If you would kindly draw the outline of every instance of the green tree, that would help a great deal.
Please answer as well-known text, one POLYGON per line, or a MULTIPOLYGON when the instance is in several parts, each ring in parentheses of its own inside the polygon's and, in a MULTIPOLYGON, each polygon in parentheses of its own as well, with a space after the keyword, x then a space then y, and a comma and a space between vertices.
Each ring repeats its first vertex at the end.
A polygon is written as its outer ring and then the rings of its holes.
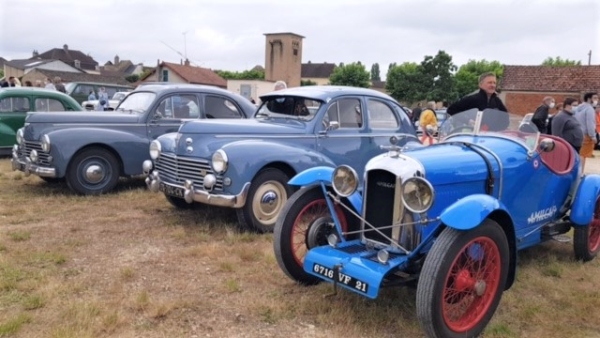
POLYGON ((131 83, 133 83, 137 82, 140 78, 140 76, 136 74, 132 74, 125 77, 125 80, 131 83))
POLYGON ((503 74, 503 65, 498 61, 489 61, 485 60, 470 60, 465 64, 461 65, 455 75, 456 83, 456 90, 459 98, 469 94, 478 89, 479 76, 484 73, 489 72, 494 73, 499 81, 503 74))
POLYGON ((559 67, 572 66, 581 66, 581 61, 570 60, 568 59, 563 59, 559 56, 555 57, 557 58, 549 57, 547 58, 543 61, 541 65, 544 66, 555 66, 559 67))
POLYGON ((371 68, 371 80, 374 81, 381 81, 380 72, 380 68, 378 63, 374 63, 371 68))
POLYGON ((311 80, 301 80, 301 84, 299 85, 304 86, 310 86, 317 85, 317 82, 315 82, 311 80))
POLYGON ((251 70, 247 70, 240 72, 235 71, 215 70, 214 72, 220 76, 225 79, 240 80, 264 80, 265 77, 264 70, 253 69, 251 70))
POLYGON ((454 73, 457 68, 452 61, 452 57, 441 49, 435 56, 425 56, 424 60, 421 62, 419 70, 423 74, 420 78, 420 84, 426 91, 425 99, 439 101, 454 101, 457 97, 454 73))
POLYGON ((4 70, 2 69, 0 69, 0 78, 4 77, 4 70))
POLYGON ((370 74, 360 62, 356 63, 352 63, 347 65, 340 66, 335 68, 329 79, 331 85, 341 85, 357 87, 362 87, 366 88, 370 87, 370 74))
POLYGON ((405 62, 397 66, 395 63, 390 64, 391 68, 388 69, 386 81, 386 90, 397 100, 410 105, 414 102, 424 99, 426 89, 422 86, 423 80, 423 75, 420 69, 420 65, 413 62, 405 62))

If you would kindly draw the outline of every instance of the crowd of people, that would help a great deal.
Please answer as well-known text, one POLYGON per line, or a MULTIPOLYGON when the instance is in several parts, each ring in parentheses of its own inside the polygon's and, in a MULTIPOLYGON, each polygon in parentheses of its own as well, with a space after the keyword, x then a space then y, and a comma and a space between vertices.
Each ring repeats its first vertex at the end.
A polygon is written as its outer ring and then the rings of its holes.
MULTIPOLYGON (((34 87, 50 89, 57 90, 66 94, 66 90, 61 78, 57 76, 53 79, 47 78, 42 82, 41 80, 36 80, 35 86, 31 81, 27 80, 24 85, 26 87, 34 87)), ((0 83, 0 87, 22 87, 23 85, 17 77, 11 76, 7 80, 0 83)))
MULTIPOLYGON (((594 157, 593 152, 596 145, 600 143, 600 110, 599 97, 596 92, 584 93, 583 100, 571 97, 565 98, 563 102, 557 104, 554 98, 550 96, 544 97, 541 104, 533 114, 531 121, 541 133, 554 135, 563 138, 580 154, 582 171, 585 167, 586 158, 594 157), (556 111, 555 115, 551 116, 551 109, 556 111)), ((451 115, 474 108, 481 110, 490 108, 506 112, 507 108, 496 93, 496 77, 494 73, 484 73, 479 78, 479 91, 473 94, 464 97, 451 105, 447 108, 447 113, 451 115)), ((427 130, 433 130, 438 127, 434 111, 436 102, 427 102, 427 108, 422 112, 420 102, 413 110, 413 121, 418 121, 425 135, 427 130)))

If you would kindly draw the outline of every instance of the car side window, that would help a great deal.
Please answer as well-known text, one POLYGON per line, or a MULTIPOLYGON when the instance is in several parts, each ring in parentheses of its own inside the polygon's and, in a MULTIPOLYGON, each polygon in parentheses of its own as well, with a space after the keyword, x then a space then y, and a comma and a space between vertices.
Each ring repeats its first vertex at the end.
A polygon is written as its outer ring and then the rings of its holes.
POLYGON ((96 94, 97 91, 95 91, 93 86, 89 85, 82 84, 78 84, 74 92, 76 94, 84 95, 89 95, 89 92, 92 91, 96 94))
POLYGON ((195 94, 177 94, 164 98, 159 104, 155 111, 155 116, 159 118, 172 118, 181 119, 198 118, 200 114, 199 111, 199 101, 195 94))
POLYGON ((35 110, 38 111, 65 111, 67 110, 63 104, 59 100, 47 98, 36 98, 34 103, 36 108, 35 110))
POLYGON ((356 129, 363 127, 363 117, 361 105, 359 99, 349 98, 338 100, 332 103, 328 109, 324 117, 323 124, 324 126, 328 126, 331 121, 337 121, 339 124, 339 128, 356 129))
POLYGON ((383 102, 379 101, 380 100, 369 99, 367 104, 368 110, 368 115, 369 121, 371 128, 376 129, 395 129, 399 126, 399 122, 392 108, 383 102))
POLYGON ((236 118, 242 118, 242 115, 239 110, 235 103, 228 99, 224 97, 219 96, 207 95, 205 99, 205 112, 206 118, 223 118, 227 119, 236 118))
POLYGON ((26 112, 30 110, 29 99, 22 97, 8 97, 0 100, 0 113, 17 112, 26 112))

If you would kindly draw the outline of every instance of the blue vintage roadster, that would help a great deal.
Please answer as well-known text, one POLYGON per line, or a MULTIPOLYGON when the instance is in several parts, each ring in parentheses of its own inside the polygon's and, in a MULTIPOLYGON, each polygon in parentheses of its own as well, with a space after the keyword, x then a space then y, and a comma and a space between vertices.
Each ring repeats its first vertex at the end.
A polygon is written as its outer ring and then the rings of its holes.
POLYGON ((416 308, 419 320, 426 334, 431 337, 475 337, 481 333, 495 312, 502 295, 514 282, 518 251, 552 239, 573 242, 576 259, 586 261, 593 259, 600 249, 600 175, 582 175, 578 155, 570 145, 560 138, 542 134, 531 128, 519 128, 519 118, 511 119, 508 113, 495 110, 478 111, 472 110, 452 116, 440 129, 440 143, 408 150, 392 144, 387 153, 374 157, 366 164, 362 189, 359 185, 360 179, 354 169, 343 165, 336 168, 320 167, 309 169, 293 177, 289 184, 302 187, 288 200, 277 221, 274 232, 274 249, 279 266, 292 280, 308 285, 324 280, 369 298, 376 298, 383 286, 417 284, 416 308))

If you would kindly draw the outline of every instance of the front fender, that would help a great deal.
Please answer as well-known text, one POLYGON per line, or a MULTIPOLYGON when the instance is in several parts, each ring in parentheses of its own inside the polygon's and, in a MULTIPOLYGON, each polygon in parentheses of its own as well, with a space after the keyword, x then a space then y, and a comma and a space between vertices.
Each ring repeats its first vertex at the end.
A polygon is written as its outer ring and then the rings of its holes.
POLYGON ((148 139, 138 134, 117 130, 89 128, 70 128, 52 131, 47 133, 50 138, 51 144, 51 154, 54 158, 53 163, 57 171, 58 177, 64 177, 69 163, 73 157, 80 149, 93 145, 97 145, 112 149, 117 153, 123 164, 124 175, 134 175, 142 173, 142 163, 145 159, 149 159, 149 143, 148 139))
MULTIPOLYGON (((323 166, 318 166, 303 171, 294 176, 288 183, 288 184, 296 186, 306 186, 321 182, 329 186, 333 185, 332 184, 332 174, 335 168, 323 166)), ((355 211, 360 211, 362 207, 362 195, 357 191, 351 195, 347 197, 347 198, 353 207, 355 211)))
POLYGON ((229 159, 229 166, 225 175, 231 178, 232 184, 229 192, 235 194, 239 193, 246 182, 250 182, 259 171, 267 166, 276 164, 290 168, 294 174, 316 166, 324 166, 335 167, 335 164, 328 158, 322 154, 306 146, 257 140, 245 140, 225 144, 221 147, 226 153, 229 159))
POLYGON ((591 222, 594 212, 596 201, 600 192, 600 175, 587 175, 582 178, 580 183, 571 208, 570 219, 576 226, 586 226, 591 222))
POLYGON ((441 221, 448 226, 458 230, 467 230, 475 228, 485 220, 490 214, 496 210, 502 210, 506 211, 505 207, 495 198, 491 196, 483 194, 478 194, 465 197, 459 200, 445 209, 441 215, 441 221))

